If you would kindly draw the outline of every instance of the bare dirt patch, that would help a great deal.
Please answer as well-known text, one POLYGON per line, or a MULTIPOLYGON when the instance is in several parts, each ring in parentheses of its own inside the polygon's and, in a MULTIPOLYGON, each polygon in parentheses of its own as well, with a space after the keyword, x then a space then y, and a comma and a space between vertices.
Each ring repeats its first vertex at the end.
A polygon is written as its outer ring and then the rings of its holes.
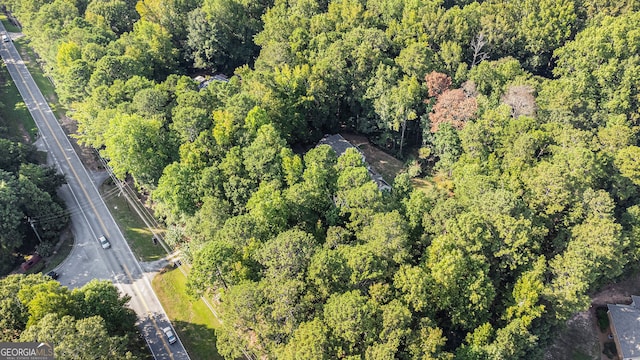
POLYGON ((371 144, 365 136, 348 133, 342 133, 341 135, 351 143, 351 144, 360 149, 365 156, 367 161, 375 171, 382 175, 385 180, 391 185, 396 176, 403 168, 403 163, 399 160, 383 151, 371 144))
POLYGON ((21 124, 18 124, 18 130, 22 139, 24 143, 30 144, 32 141, 31 136, 28 131, 27 132, 23 124, 19 123, 21 124))
POLYGON ((605 344, 613 342, 609 338, 610 328, 600 331, 596 314, 596 308, 610 304, 631 304, 631 295, 640 295, 640 274, 634 273, 625 279, 605 286, 593 295, 591 306, 588 310, 577 314, 567 322, 567 328, 559 335, 554 343, 546 350, 545 359, 550 360, 572 360, 577 359, 612 360, 603 353, 605 344))
POLYGON ((577 314, 567 322, 567 327, 563 332, 559 334, 554 343, 549 347, 545 353, 545 360, 549 360, 600 359, 599 355, 600 351, 597 339, 597 330, 594 326, 594 322, 591 311, 586 311, 577 314))

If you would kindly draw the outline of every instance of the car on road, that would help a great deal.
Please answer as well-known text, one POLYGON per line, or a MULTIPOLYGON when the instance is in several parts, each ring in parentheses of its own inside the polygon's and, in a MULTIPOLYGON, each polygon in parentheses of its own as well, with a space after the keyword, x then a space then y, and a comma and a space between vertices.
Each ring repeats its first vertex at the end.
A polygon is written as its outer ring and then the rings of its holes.
POLYGON ((57 272, 53 271, 49 271, 46 275, 50 277, 55 280, 58 279, 59 275, 57 272))
POLYGON ((7 34, 3 34, 2 37, 2 41, 5 42, 9 42, 10 40, 9 36, 7 34))
POLYGON ((162 329, 166 336, 170 344, 174 344, 177 340, 177 339, 171 327, 166 327, 162 329))
POLYGON ((105 236, 100 236, 99 239, 98 239, 103 249, 107 249, 111 247, 111 245, 109 241, 107 240, 105 236))

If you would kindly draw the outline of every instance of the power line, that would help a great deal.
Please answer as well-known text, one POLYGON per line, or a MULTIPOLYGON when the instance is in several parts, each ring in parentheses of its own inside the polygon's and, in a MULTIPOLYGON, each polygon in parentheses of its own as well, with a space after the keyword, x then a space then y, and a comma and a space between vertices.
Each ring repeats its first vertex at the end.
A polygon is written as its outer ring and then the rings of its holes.
MULTIPOLYGON (((61 219, 67 216, 71 216, 79 213, 83 210, 88 209, 91 205, 88 203, 83 203, 79 206, 68 208, 62 212, 52 213, 41 216, 35 216, 31 218, 35 222, 51 221, 52 220, 61 219)), ((102 197, 105 199, 111 199, 117 195, 118 189, 110 189, 104 193, 102 197)))

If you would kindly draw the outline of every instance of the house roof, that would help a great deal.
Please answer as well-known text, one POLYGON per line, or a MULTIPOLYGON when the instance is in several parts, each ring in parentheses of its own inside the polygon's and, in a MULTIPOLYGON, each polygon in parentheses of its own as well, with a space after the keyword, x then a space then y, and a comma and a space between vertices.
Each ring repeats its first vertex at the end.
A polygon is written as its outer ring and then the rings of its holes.
POLYGON ((198 89, 202 89, 206 87, 213 81, 229 82, 229 78, 226 75, 219 73, 212 76, 209 76, 205 77, 201 75, 199 75, 193 78, 193 80, 199 83, 198 88, 198 89))
POLYGON ((607 304, 614 332, 618 339, 622 359, 635 358, 640 358, 640 296, 632 296, 632 304, 628 305, 614 304, 607 304))
POLYGON ((354 148, 359 151, 359 150, 343 137, 339 134, 335 134, 333 135, 326 135, 319 141, 318 145, 326 144, 332 147, 336 154, 338 158, 347 151, 346 150, 350 148, 354 148))
POLYGON ((353 148, 357 150, 361 155, 364 162, 366 166, 370 177, 377 185, 381 190, 386 190, 390 191, 392 189, 390 185, 383 179, 383 177, 374 170, 371 167, 366 161, 364 154, 360 150, 339 134, 335 134, 333 135, 326 135, 319 141, 318 145, 326 144, 332 147, 338 157, 345 153, 349 148, 353 148))

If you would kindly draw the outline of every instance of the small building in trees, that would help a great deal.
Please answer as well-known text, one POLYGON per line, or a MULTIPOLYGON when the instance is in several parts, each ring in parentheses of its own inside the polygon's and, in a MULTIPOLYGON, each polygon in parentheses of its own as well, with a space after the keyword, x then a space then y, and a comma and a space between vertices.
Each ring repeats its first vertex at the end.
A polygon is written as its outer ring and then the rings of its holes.
POLYGON ((193 78, 194 81, 198 82, 198 89, 200 90, 206 87, 213 81, 229 82, 229 78, 225 75, 221 73, 217 73, 219 74, 214 74, 213 76, 209 76, 205 77, 206 76, 199 75, 193 78))
POLYGON ((357 147, 352 144, 341 135, 339 134, 332 135, 326 135, 319 141, 318 145, 328 144, 335 151, 337 156, 339 157, 346 152, 348 148, 353 148, 359 152, 371 178, 377 185, 380 190, 389 191, 391 190, 391 186, 385 181, 383 177, 379 174, 367 163, 365 155, 357 147))
POLYGON ((613 337, 618 354, 619 359, 626 360, 640 360, 640 296, 632 296, 632 302, 630 305, 618 304, 608 304, 608 314, 613 337))

